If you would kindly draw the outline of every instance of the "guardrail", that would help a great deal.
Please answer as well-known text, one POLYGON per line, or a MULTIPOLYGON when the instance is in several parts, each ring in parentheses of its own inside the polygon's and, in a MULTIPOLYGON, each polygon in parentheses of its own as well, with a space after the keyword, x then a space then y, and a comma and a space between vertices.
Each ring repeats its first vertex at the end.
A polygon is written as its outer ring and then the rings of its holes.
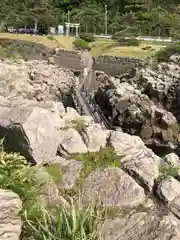
MULTIPOLYGON (((177 40, 175 40, 170 37, 168 38, 159 37, 147 36, 139 36, 137 37, 132 37, 134 38, 139 40, 150 41, 165 42, 180 42, 177 40)), ((111 39, 112 37, 112 35, 93 35, 97 38, 102 38, 111 39)), ((130 39, 131 37, 125 37, 125 39, 130 39)))

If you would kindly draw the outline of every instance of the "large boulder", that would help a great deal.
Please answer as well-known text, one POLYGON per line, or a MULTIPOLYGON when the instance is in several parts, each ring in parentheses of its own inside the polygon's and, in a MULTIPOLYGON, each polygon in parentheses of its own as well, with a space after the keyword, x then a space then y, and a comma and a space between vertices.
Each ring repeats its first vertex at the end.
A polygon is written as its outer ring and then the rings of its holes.
POLYGON ((88 149, 88 151, 93 152, 99 151, 101 147, 106 147, 107 141, 108 136, 109 138, 109 131, 103 130, 99 124, 92 124, 87 127, 86 127, 83 135, 85 143, 88 149))
POLYGON ((21 230, 22 226, 22 222, 20 217, 20 213, 22 209, 22 203, 18 195, 8 190, 0 189, 0 239, 3 240, 19 240, 20 238, 21 230))
POLYGON ((88 177, 84 180, 83 185, 83 197, 84 201, 88 201, 101 202, 104 206, 113 207, 117 207, 124 208, 128 207, 132 208, 137 206, 145 202, 146 197, 144 191, 135 181, 135 180, 119 168, 115 167, 110 167, 103 170, 97 170, 90 173, 88 177))
POLYGON ((87 152, 87 148, 81 136, 76 129, 72 128, 66 128, 62 130, 61 130, 59 134, 59 144, 58 151, 61 156, 66 156, 70 154, 77 153, 85 153, 87 152))
POLYGON ((48 161, 56 155, 59 142, 59 135, 60 121, 60 117, 58 112, 38 107, 31 107, 25 106, 21 107, 19 106, 15 106, 11 108, 3 107, 0 110, 0 138, 4 138, 3 146, 5 150, 13 152, 19 152, 23 155, 29 160, 38 163, 48 161))
POLYGON ((152 150, 148 149, 140 138, 136 136, 132 136, 128 134, 124 133, 120 131, 112 131, 110 135, 110 139, 109 139, 111 146, 115 149, 117 153, 123 157, 121 160, 122 163, 124 168, 141 186, 145 187, 146 190, 150 191, 153 189, 154 183, 157 178, 159 175, 159 170, 160 158, 156 155, 154 154, 152 150))
POLYGON ((178 240, 180 235, 180 223, 177 218, 171 215, 166 213, 156 212, 138 212, 131 215, 120 216, 113 219, 108 219, 105 223, 102 230, 102 240, 133 240, 131 239, 138 240, 156 240, 154 239, 163 240, 178 240))
POLYGON ((180 218, 180 184, 177 180, 172 177, 167 177, 169 178, 162 179, 158 184, 156 189, 156 193, 160 200, 165 204, 166 204, 169 209, 179 218, 180 218))

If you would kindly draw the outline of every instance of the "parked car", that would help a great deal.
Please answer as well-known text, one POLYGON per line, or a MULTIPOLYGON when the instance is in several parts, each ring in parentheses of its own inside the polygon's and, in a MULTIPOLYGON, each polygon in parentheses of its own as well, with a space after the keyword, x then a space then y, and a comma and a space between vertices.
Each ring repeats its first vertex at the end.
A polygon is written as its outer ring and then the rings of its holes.
POLYGON ((17 28, 19 29, 12 28, 8 28, 8 32, 11 33, 27 34, 36 34, 37 32, 32 28, 17 28))

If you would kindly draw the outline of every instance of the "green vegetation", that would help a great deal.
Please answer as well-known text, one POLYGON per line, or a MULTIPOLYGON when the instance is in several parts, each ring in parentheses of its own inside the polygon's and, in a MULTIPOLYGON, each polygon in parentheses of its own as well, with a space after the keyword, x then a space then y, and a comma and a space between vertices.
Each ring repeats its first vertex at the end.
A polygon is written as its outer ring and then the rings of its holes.
POLYGON ((141 41, 140 45, 138 46, 124 46, 124 37, 123 39, 123 43, 122 45, 118 42, 114 40, 110 39, 102 40, 97 39, 92 45, 91 52, 93 56, 105 55, 114 56, 123 56, 127 57, 144 58, 152 55, 156 53, 155 52, 165 47, 166 43, 165 45, 162 41, 160 45, 159 41, 156 45, 156 42, 152 41, 152 42, 141 41), (149 46, 148 47, 148 48, 145 47, 149 46))
POLYGON ((157 62, 167 62, 170 56, 174 55, 172 54, 180 53, 180 45, 179 43, 175 43, 177 44, 170 45, 165 48, 160 50, 156 53, 154 57, 157 62))
POLYGON ((127 42, 128 46, 138 46, 136 47, 140 46, 140 41, 134 38, 130 39, 129 38, 127 42))
MULTIPOLYGON (((99 230, 100 225, 105 218, 105 214, 103 210, 98 210, 94 205, 87 205, 81 206, 80 201, 74 202, 71 197, 66 196, 69 201, 69 207, 59 204, 59 206, 53 209, 51 209, 41 204, 40 195, 42 188, 45 183, 40 183, 36 177, 36 172, 42 166, 35 166, 33 167, 28 164, 25 158, 15 153, 8 154, 4 152, 0 152, 0 188, 9 189, 18 194, 23 202, 23 210, 21 214, 23 222, 22 240, 34 239, 39 240, 96 240, 100 239, 99 230)), ((55 167, 50 165, 48 168, 48 172, 54 175, 55 167)), ((57 177, 53 180, 60 181, 57 177)))
POLYGON ((121 162, 120 161, 122 157, 122 156, 117 155, 114 149, 109 147, 105 147, 107 148, 101 148, 99 152, 90 152, 83 154, 73 154, 71 157, 76 160, 81 161, 84 163, 83 168, 80 174, 80 176, 78 180, 78 184, 82 184, 81 183, 88 175, 90 173, 97 169, 103 169, 109 166, 114 166, 119 167, 121 166, 121 162))
POLYGON ((107 5, 107 33, 112 34, 119 33, 123 36, 127 36, 132 37, 137 35, 152 36, 157 36, 179 38, 180 34, 179 23, 180 25, 180 10, 178 6, 180 0, 152 0, 122 0, 124 1, 114 0, 109 1, 107 0, 64 0, 60 1, 56 0, 28 0, 24 1, 18 0, 0 0, 1 5, 0 14, 1 30, 5 31, 11 26, 19 28, 23 27, 32 27, 37 26, 40 33, 45 34, 47 33, 50 26, 56 26, 61 23, 67 22, 69 17, 71 22, 75 23, 79 22, 81 27, 81 33, 95 33, 100 34, 105 32, 104 16, 105 12, 105 5, 107 5))
POLYGON ((90 48, 88 44, 89 43, 84 40, 80 38, 78 38, 74 40, 73 43, 73 44, 75 48, 80 50, 84 49, 88 49, 89 51, 90 48))
POLYGON ((32 46, 31 42, 30 44, 23 45, 25 44, 19 44, 10 39, 11 40, 5 39, 7 40, 1 39, 0 40, 0 53, 1 57, 7 58, 18 59, 23 58, 21 59, 27 60, 30 55, 31 55, 32 51, 32 46))
POLYGON ((179 175, 180 171, 180 167, 173 165, 169 164, 171 165, 165 164, 167 165, 162 165, 159 169, 161 176, 161 177, 165 178, 171 176, 173 177, 177 177, 179 175))
POLYGON ((85 132, 86 127, 86 123, 84 119, 74 119, 76 120, 71 120, 70 125, 71 127, 76 129, 80 134, 84 132, 85 132))
POLYGON ((116 36, 112 38, 115 40, 115 41, 118 47, 119 46, 136 46, 136 47, 140 46, 140 44, 141 42, 135 38, 127 38, 129 39, 122 37, 116 36))
POLYGON ((87 34, 83 33, 85 34, 80 34, 80 38, 86 41, 87 42, 94 42, 95 40, 95 38, 93 34, 87 34))

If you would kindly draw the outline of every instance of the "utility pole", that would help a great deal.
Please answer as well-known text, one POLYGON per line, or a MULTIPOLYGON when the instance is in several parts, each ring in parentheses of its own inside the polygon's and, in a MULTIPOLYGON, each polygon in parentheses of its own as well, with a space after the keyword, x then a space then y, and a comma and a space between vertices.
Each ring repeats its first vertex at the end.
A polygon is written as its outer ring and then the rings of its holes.
POLYGON ((70 11, 68 10, 67 16, 68 14, 67 18, 68 16, 68 22, 66 28, 66 36, 70 37, 69 36, 70 30, 70 11))
POLYGON ((107 5, 105 5, 105 34, 107 37, 107 5))
POLYGON ((68 9, 68 23, 70 23, 70 11, 68 9))

